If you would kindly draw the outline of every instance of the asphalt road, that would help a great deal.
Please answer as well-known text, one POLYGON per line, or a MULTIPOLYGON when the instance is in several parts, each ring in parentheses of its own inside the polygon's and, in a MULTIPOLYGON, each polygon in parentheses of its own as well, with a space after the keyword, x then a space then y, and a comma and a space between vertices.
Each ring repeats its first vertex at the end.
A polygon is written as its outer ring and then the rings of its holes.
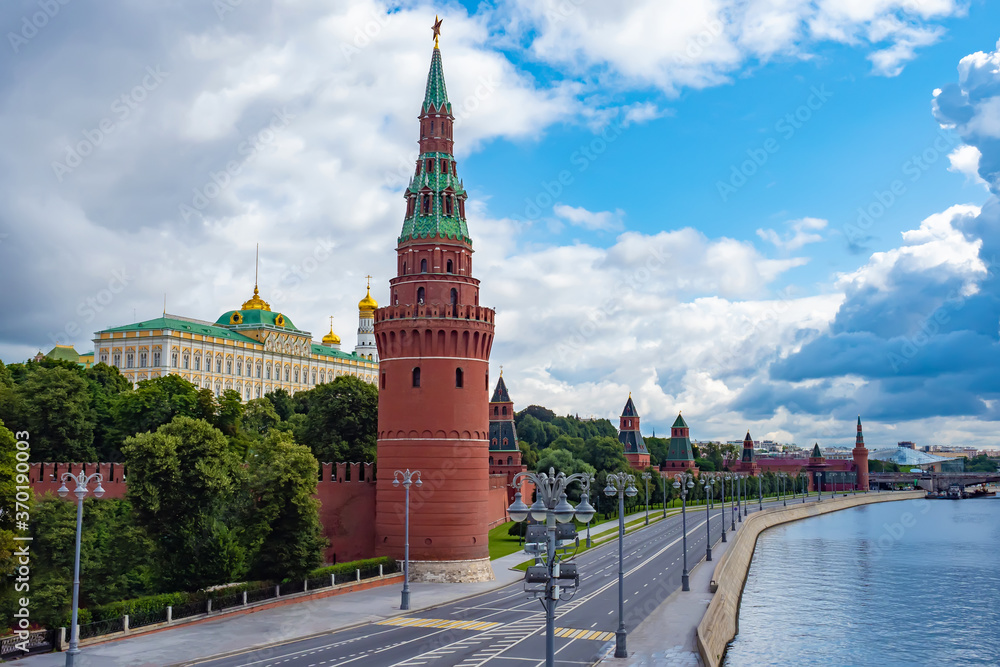
MULTIPOLYGON (((544 665, 545 645, 545 614, 540 602, 526 595, 520 582, 494 591, 413 614, 316 637, 218 659, 209 659, 198 664, 210 667, 336 667, 343 665, 376 666, 506 667, 544 665)), ((618 620, 618 541, 613 539, 576 557, 582 582, 574 597, 556 607, 556 663, 568 665, 590 665, 613 649, 618 620)), ((674 591, 680 588, 683 563, 681 517, 677 515, 625 536, 624 546, 624 621, 627 632, 635 628, 674 591)), ((703 506, 687 514, 689 569, 706 556, 706 512, 703 506)), ((711 512, 712 545, 721 539, 721 511, 718 505, 711 512)), ((732 521, 728 505, 725 512, 727 526, 732 521)), ((749 504, 751 512, 757 509, 756 501, 749 504)))

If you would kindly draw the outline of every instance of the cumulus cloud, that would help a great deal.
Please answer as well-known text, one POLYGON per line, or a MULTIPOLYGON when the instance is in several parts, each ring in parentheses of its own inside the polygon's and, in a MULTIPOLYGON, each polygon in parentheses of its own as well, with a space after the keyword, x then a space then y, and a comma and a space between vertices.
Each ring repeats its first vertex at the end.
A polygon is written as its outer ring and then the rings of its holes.
POLYGON ((950 171, 963 174, 969 181, 986 186, 988 184, 979 175, 979 164, 981 156, 979 149, 974 146, 963 145, 958 147, 948 155, 950 165, 948 169, 950 171))
POLYGON ((553 207, 554 213, 560 218, 566 220, 572 225, 591 230, 612 231, 623 229, 624 210, 619 209, 613 211, 591 212, 582 207, 574 207, 562 204, 558 204, 553 207))
POLYGON ((818 233, 827 227, 828 221, 823 219, 808 217, 786 223, 790 230, 783 235, 772 229, 758 229, 756 233, 762 239, 772 244, 783 251, 795 251, 810 243, 820 242, 824 240, 822 235, 818 233))

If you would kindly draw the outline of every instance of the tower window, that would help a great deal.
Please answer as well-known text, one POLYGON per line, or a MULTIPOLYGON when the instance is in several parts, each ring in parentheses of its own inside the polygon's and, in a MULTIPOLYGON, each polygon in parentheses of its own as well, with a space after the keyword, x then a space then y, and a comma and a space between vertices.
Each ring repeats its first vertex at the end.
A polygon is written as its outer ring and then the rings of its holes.
POLYGON ((434 126, 435 122, 432 120, 431 119, 430 126, 430 131, 432 136, 433 136, 434 130, 434 126))
POLYGON ((382 372, 381 377, 381 388, 385 390, 386 384, 386 374, 382 372))
POLYGON ((421 273, 426 273, 427 271, 427 260, 425 259, 421 259, 420 269, 421 273))
POLYGON ((449 216, 453 215, 452 197, 446 195, 442 195, 443 204, 442 208, 445 210, 445 214, 449 216))
POLYGON ((449 259, 448 261, 447 259, 446 269, 449 274, 453 273, 453 261, 449 259))
POLYGON ((414 367, 412 373, 412 386, 415 388, 419 388, 421 385, 421 371, 420 367, 414 367))
POLYGON ((494 410, 494 414, 495 416, 498 415, 499 407, 498 409, 495 405, 494 410))
POLYGON ((433 160, 429 159, 428 158, 425 162, 425 172, 428 173, 432 173, 433 171, 433 160))
POLYGON ((456 380, 455 380, 457 388, 464 388, 464 373, 462 368, 457 368, 456 371, 456 380))
POLYGON ((505 405, 502 409, 502 413, 505 417, 507 414, 507 409, 505 405))
POLYGON ((419 287, 417 290, 417 304, 423 304, 424 302, 425 291, 424 287, 419 287))
POLYGON ((452 174, 457 177, 457 163, 453 162, 451 165, 452 169, 452 174))
POLYGON ((441 173, 443 174, 447 174, 449 173, 448 164, 447 160, 443 159, 441 159, 440 167, 441 169, 441 173))
POLYGON ((407 274, 407 264, 405 261, 403 264, 403 268, 402 272, 404 276, 405 275, 407 274))
POLYGON ((422 208, 422 214, 426 215, 430 214, 431 204, 431 196, 427 194, 423 195, 422 208))

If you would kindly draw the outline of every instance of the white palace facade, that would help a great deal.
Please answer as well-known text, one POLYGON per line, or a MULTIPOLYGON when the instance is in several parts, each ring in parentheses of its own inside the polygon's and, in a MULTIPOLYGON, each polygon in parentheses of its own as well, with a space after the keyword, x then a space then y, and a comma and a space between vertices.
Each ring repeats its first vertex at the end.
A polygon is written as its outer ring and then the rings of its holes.
POLYGON ((144 380, 175 374, 203 389, 210 389, 217 398, 226 390, 237 391, 243 400, 258 398, 282 388, 292 394, 347 375, 375 384, 378 377, 378 362, 373 328, 374 311, 379 307, 369 292, 359 304, 358 344, 353 353, 342 352, 340 339, 332 330, 318 343, 313 341, 310 333, 296 328, 287 316, 271 311, 270 305, 261 298, 255 284, 254 295, 240 309, 226 312, 214 323, 164 313, 162 317, 96 332, 94 340, 94 361, 115 366, 134 384, 144 380))

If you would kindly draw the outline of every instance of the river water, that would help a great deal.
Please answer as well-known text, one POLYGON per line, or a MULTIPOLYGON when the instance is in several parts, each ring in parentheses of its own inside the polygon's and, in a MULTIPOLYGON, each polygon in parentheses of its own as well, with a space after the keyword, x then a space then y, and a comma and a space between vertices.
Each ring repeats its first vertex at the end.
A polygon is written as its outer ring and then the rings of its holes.
POLYGON ((743 594, 739 617, 739 632, 729 648, 724 664, 733 667, 769 665, 877 666, 916 665, 1000 665, 1000 498, 959 500, 916 500, 882 503, 845 510, 772 528, 760 535, 743 594))

